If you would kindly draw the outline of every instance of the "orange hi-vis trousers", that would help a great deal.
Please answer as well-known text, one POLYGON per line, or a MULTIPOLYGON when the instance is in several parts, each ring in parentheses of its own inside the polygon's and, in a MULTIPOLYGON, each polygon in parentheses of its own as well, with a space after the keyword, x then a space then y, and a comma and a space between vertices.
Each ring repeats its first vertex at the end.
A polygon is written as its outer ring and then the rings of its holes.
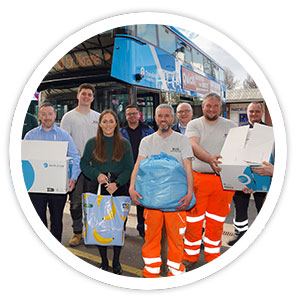
POLYGON ((227 216, 230 212, 230 204, 235 191, 228 191, 223 189, 220 177, 213 174, 205 174, 193 171, 194 181, 194 191, 196 199, 196 204, 191 210, 187 211, 187 227, 184 240, 184 259, 195 263, 198 259, 200 254, 200 248, 202 241, 203 224, 206 220, 205 229, 205 233, 203 239, 205 260, 209 262, 220 256, 220 250, 222 242, 223 225, 227 216))
POLYGON ((142 248, 142 254, 145 265, 143 271, 143 276, 147 278, 152 278, 159 277, 160 273, 160 268, 162 263, 161 254, 161 244, 162 230, 164 223, 166 231, 168 246, 168 258, 167 262, 168 270, 168 276, 178 275, 186 271, 182 263, 184 250, 183 239, 186 227, 186 211, 164 212, 159 210, 144 208, 145 228, 145 242, 142 248))

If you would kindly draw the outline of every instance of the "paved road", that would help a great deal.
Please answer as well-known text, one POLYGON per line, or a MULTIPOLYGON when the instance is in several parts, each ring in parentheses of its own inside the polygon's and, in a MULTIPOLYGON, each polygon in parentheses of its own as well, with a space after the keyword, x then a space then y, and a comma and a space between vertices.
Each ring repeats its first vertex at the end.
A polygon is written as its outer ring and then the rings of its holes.
MULTIPOLYGON (((123 276, 138 277, 142 277, 142 271, 144 264, 142 259, 141 250, 143 243, 143 239, 138 234, 136 227, 136 207, 132 205, 127 223, 126 236, 126 241, 121 253, 120 260, 123 270, 123 276)), ((71 218, 69 210, 69 202, 67 202, 64 213, 64 229, 62 239, 62 244, 73 253, 85 261, 95 266, 99 267, 101 260, 96 246, 87 246, 82 242, 78 247, 69 247, 68 242, 72 235, 71 218)), ((221 253, 223 253, 230 248, 227 244, 227 242, 233 235, 234 230, 232 225, 233 215, 232 211, 227 217, 225 222, 223 236, 223 244, 221 248, 221 253)), ((249 224, 251 225, 256 216, 254 201, 252 199, 249 206, 249 224)), ((203 254, 201 254, 198 262, 190 270, 200 267, 206 263, 204 260, 203 254)), ((110 261, 110 266, 112 265, 111 261, 113 252, 112 247, 109 247, 108 252, 108 257, 110 261)), ((161 273, 165 277, 166 271, 161 273)), ((108 270, 112 272, 112 269, 108 270)))

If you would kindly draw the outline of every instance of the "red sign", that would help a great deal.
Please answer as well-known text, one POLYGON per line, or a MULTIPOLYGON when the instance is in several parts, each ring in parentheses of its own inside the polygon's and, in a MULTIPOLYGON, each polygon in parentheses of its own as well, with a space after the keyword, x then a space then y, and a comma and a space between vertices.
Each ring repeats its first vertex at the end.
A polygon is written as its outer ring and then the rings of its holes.
POLYGON ((220 86, 217 82, 213 82, 207 78, 199 74, 184 67, 182 67, 182 85, 184 89, 188 89, 197 92, 201 93, 206 94, 210 92, 215 92, 219 94, 220 92, 220 86))

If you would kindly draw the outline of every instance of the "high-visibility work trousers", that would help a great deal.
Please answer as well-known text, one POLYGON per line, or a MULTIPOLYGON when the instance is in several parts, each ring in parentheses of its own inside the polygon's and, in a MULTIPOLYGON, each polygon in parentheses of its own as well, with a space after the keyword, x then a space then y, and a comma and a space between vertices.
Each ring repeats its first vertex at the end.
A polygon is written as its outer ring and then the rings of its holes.
POLYGON ((205 228, 205 233, 203 239, 205 260, 209 262, 220 256, 220 250, 222 242, 223 225, 227 216, 230 212, 230 204, 235 191, 227 191, 223 189, 220 177, 213 174, 205 174, 193 171, 194 181, 194 191, 196 199, 196 204, 191 210, 187 211, 187 227, 184 240, 184 259, 195 263, 198 259, 200 254, 200 248, 202 241, 203 222, 206 221, 205 228))
POLYGON ((159 277, 160 273, 160 268, 162 264, 161 253, 161 241, 163 224, 165 224, 168 244, 168 259, 167 263, 168 269, 168 276, 178 275, 186 271, 182 263, 184 250, 183 239, 186 227, 186 211, 167 212, 163 212, 159 210, 145 208, 144 212, 145 224, 145 242, 142 248, 142 254, 145 265, 143 272, 144 277, 151 278, 159 277))

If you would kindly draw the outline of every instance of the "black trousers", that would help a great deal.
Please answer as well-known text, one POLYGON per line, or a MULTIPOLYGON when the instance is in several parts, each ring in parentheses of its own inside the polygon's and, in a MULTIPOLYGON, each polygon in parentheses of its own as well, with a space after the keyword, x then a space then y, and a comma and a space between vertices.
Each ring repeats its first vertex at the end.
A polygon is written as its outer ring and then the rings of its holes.
MULTIPOLYGON (((235 221, 238 222, 242 222, 248 220, 248 211, 250 196, 252 194, 246 194, 241 191, 236 191, 233 197, 233 201, 235 208, 235 221)), ((257 211, 257 213, 259 213, 262 207, 265 198, 267 193, 263 192, 256 192, 253 194, 257 211)))
POLYGON ((47 207, 49 208, 50 216, 50 231, 55 238, 61 243, 62 232, 63 228, 63 212, 67 198, 67 194, 57 194, 35 193, 29 193, 29 196, 36 211, 43 223, 48 228, 46 213, 47 211, 47 207))
POLYGON ((83 227, 82 220, 82 193, 89 191, 89 187, 90 181, 83 173, 81 173, 78 178, 75 187, 73 191, 69 193, 70 205, 70 215, 71 213, 73 232, 76 234, 82 233, 82 225, 83 227))

